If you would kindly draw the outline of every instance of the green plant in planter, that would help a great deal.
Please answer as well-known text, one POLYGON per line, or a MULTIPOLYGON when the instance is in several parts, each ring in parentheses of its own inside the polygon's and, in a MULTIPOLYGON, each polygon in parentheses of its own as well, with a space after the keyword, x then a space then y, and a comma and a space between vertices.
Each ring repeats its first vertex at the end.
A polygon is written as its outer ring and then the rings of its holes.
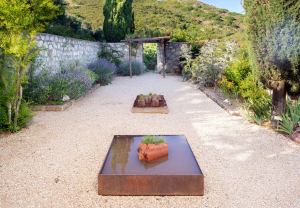
POLYGON ((155 98, 154 96, 152 103, 154 108, 155 107, 159 107, 159 101, 156 96, 155 98))
POLYGON ((144 96, 144 99, 146 103, 151 103, 151 97, 149 95, 145 95, 147 96, 144 96))
POLYGON ((138 102, 138 106, 140 107, 144 107, 145 105, 145 103, 144 96, 140 96, 138 102))
POLYGON ((147 144, 153 144, 166 143, 166 141, 164 137, 160 136, 150 135, 146 135, 148 136, 144 136, 143 139, 143 144, 149 145, 147 144))
POLYGON ((150 91, 149 96, 152 96, 152 93, 150 91))

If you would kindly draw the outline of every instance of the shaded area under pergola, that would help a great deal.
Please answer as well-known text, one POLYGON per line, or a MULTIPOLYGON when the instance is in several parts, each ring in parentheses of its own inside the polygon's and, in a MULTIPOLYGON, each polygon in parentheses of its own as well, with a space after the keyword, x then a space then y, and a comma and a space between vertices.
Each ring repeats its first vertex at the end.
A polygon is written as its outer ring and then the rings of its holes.
POLYGON ((121 40, 121 42, 127 42, 129 47, 129 56, 130 74, 130 78, 132 78, 131 58, 131 43, 160 43, 162 48, 162 54, 163 70, 162 68, 163 73, 163 77, 165 77, 165 61, 166 63, 165 56, 165 44, 170 40, 170 36, 164 36, 164 37, 146 38, 135 39, 121 40))

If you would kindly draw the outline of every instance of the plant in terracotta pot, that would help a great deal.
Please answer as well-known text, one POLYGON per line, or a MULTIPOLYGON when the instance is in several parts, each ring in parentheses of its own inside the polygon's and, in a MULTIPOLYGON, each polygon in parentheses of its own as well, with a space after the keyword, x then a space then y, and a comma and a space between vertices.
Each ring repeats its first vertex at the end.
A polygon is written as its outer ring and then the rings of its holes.
POLYGON ((159 107, 159 101, 157 97, 154 97, 152 100, 152 106, 155 107, 159 107))
POLYGON ((140 96, 138 102, 138 106, 141 107, 145 107, 145 101, 143 96, 140 96))
POLYGON ((144 99, 146 104, 150 104, 151 102, 151 98, 148 94, 147 96, 144 96, 144 99))
POLYGON ((164 138, 162 137, 158 137, 153 135, 144 136, 138 149, 138 156, 140 161, 150 162, 155 160, 161 157, 168 155, 168 146, 164 138))
POLYGON ((160 102, 162 99, 162 95, 157 95, 157 98, 160 102))

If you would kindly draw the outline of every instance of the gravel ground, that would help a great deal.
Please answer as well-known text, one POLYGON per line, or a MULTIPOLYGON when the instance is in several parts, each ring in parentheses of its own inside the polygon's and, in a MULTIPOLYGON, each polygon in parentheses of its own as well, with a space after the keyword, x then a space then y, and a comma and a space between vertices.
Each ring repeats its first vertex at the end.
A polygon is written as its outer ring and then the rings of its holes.
POLYGON ((163 78, 159 75, 148 73, 131 79, 127 77, 116 77, 112 85, 101 87, 97 90, 63 112, 40 112, 35 116, 31 125, 15 134, 0 136, 0 207, 256 207, 300 207, 300 146, 281 135, 248 122, 241 117, 231 116, 192 85, 180 81, 182 77, 174 76, 163 78), (191 146, 196 158, 205 176, 205 196, 97 196, 97 176, 113 137, 118 134, 163 134, 185 134, 191 146), (170 110, 169 114, 131 114, 131 107, 137 94, 150 92, 164 95, 170 110))

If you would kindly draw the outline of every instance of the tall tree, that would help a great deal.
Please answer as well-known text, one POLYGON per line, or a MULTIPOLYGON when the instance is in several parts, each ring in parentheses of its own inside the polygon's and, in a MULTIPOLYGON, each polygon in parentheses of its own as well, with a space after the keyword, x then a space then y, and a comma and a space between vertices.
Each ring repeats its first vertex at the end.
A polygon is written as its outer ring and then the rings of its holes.
POLYGON ((5 95, 5 104, 7 109, 8 125, 11 128, 12 118, 14 119, 14 128, 17 128, 18 124, 18 119, 20 107, 22 100, 22 88, 21 84, 26 81, 25 73, 31 63, 33 58, 38 54, 38 50, 35 50, 36 44, 35 36, 38 32, 43 31, 47 23, 57 16, 56 11, 60 8, 53 4, 54 0, 17 0, 13 1, 9 0, 0 0, 0 46, 1 50, 0 75, 3 90, 1 91, 1 95, 5 95), (8 65, 6 60, 10 60, 8 65))
POLYGON ((277 116, 281 116, 284 112, 285 107, 286 93, 300 93, 300 38, 300 0, 244 0, 244 6, 246 13, 246 31, 248 40, 249 52, 252 65, 255 73, 265 86, 273 89, 273 94, 271 116, 273 126, 278 126, 277 116))
POLYGON ((123 39, 125 39, 126 34, 133 33, 134 31, 134 14, 132 10, 132 4, 133 0, 106 0, 103 10, 104 18, 105 16, 103 27, 105 38, 107 42, 118 42, 123 39))

